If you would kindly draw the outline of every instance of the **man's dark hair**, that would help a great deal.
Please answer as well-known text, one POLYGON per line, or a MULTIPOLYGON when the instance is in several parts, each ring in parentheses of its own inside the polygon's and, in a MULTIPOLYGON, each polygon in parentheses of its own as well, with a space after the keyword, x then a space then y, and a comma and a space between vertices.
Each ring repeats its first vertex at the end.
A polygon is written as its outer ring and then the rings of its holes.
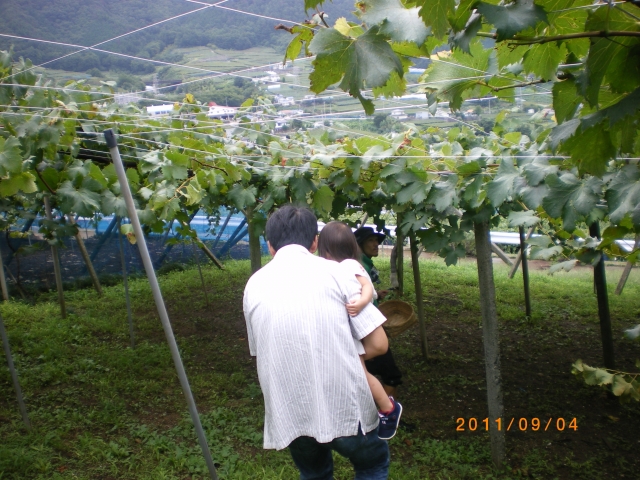
POLYGON ((310 209, 302 207, 298 207, 290 204, 282 207, 271 214, 266 225, 266 236, 272 248, 276 251, 285 246, 293 244, 297 244, 309 249, 315 240, 317 233, 317 219, 310 209))
POLYGON ((360 262, 361 253, 355 237, 350 227, 342 222, 332 221, 325 225, 319 235, 318 252, 321 257, 328 258, 340 262, 346 259, 352 259, 360 262))

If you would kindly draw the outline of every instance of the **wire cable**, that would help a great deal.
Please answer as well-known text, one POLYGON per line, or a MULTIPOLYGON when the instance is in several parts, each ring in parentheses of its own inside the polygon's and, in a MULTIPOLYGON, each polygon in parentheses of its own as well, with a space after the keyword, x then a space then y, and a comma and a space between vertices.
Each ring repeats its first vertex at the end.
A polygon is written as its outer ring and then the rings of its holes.
MULTIPOLYGON (((68 57, 99 46, 125 37, 130 35, 147 29, 191 14, 218 5, 216 4, 206 4, 207 6, 189 11, 154 23, 117 36, 88 47, 81 47, 80 50, 67 54, 32 67, 23 71, 29 71, 68 57)), ((11 74, 11 75, 1 78, 0 81, 10 77, 17 74, 11 74)), ((219 4, 226 2, 230 0, 221 0, 219 4)))

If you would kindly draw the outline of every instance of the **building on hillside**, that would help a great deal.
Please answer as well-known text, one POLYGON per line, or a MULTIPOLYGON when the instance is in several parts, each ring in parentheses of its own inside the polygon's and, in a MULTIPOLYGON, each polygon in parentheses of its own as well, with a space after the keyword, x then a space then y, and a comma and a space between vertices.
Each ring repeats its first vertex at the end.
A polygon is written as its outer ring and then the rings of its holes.
POLYGON ((147 113, 148 115, 153 116, 170 115, 174 110, 174 104, 162 104, 164 105, 159 105, 146 107, 147 113))
POLYGON ((290 96, 291 97, 286 97, 282 95, 278 94, 277 93, 274 97, 274 104, 284 106, 292 106, 296 104, 294 97, 290 96))
POLYGON ((408 117, 404 111, 405 110, 399 109, 396 109, 392 110, 390 115, 397 120, 401 120, 409 118, 408 117))
POLYGON ((417 113, 416 111, 415 118, 418 119, 425 119, 432 118, 433 116, 430 112, 426 111, 418 111, 417 113))
POLYGON ((210 118, 231 118, 235 116, 237 112, 237 107, 222 106, 218 105, 214 102, 209 102, 209 109, 206 115, 210 118))

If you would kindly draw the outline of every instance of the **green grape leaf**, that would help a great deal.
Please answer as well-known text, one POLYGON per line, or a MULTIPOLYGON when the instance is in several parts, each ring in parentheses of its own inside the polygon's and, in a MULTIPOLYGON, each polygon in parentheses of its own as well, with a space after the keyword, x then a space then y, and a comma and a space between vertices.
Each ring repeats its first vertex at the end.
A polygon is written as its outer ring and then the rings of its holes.
POLYGON ((610 132, 599 126, 576 132, 577 133, 563 144, 562 149, 571 155, 572 159, 577 163, 581 172, 588 173, 597 176, 601 176, 605 172, 608 161, 616 155, 616 149, 612 142, 610 132))
POLYGON ((134 188, 138 186, 140 182, 140 178, 138 173, 136 169, 130 168, 126 170, 126 175, 129 185, 134 187, 134 188))
POLYGON ((361 90, 366 88, 370 89, 384 86, 390 78, 391 73, 395 71, 402 77, 403 68, 399 57, 394 53, 385 36, 379 34, 379 27, 373 26, 357 39, 352 39, 343 35, 334 28, 320 30, 315 36, 310 45, 310 51, 317 56, 313 63, 314 69, 309 77, 311 82, 310 90, 316 93, 320 93, 342 78, 340 88, 360 100, 367 114, 372 114, 374 110, 373 101, 362 97, 361 90))
POLYGON ((61 210, 65 213, 75 213, 81 216, 90 217, 100 210, 102 197, 101 194, 91 190, 83 186, 77 189, 73 185, 70 180, 61 184, 57 190, 57 194, 61 200, 59 203, 61 210))
POLYGON ((446 253, 445 258, 445 263, 447 266, 456 265, 459 258, 466 258, 466 250, 464 245, 456 245, 455 248, 450 247, 446 247, 443 253, 446 253))
POLYGON ((519 211, 521 212, 514 211, 510 212, 508 216, 509 227, 520 227, 520 226, 528 228, 536 225, 540 222, 540 218, 536 216, 534 211, 529 210, 527 211, 519 211))
POLYGON ((487 21, 496 27, 497 39, 499 41, 507 39, 528 28, 533 27, 540 21, 547 22, 547 16, 545 11, 531 0, 516 0, 515 2, 505 6, 494 5, 480 1, 476 6, 477 10, 484 16, 487 21))
POLYGON ((470 18, 473 10, 478 0, 461 0, 455 10, 449 18, 449 22, 454 32, 459 32, 464 29, 467 25, 470 18))
POLYGON ((525 204, 528 208, 537 209, 542 203, 544 199, 548 194, 549 189, 546 184, 541 184, 537 186, 526 186, 519 191, 520 195, 525 204))
POLYGON ((193 177, 189 183, 186 187, 186 192, 183 193, 186 199, 186 203, 188 206, 195 205, 199 204, 205 196, 206 192, 200 185, 197 179, 197 177, 193 177))
POLYGON ((22 170, 22 157, 19 140, 15 137, 11 136, 6 139, 0 137, 0 175, 5 175, 7 172, 12 173, 20 173, 22 170))
POLYGON ((431 183, 425 183, 417 180, 409 183, 396 194, 396 200, 400 206, 410 202, 414 204, 420 203, 426 199, 431 187, 431 183))
MULTIPOLYGON (((640 207, 640 172, 636 165, 627 165, 618 172, 611 181, 607 189, 605 197, 609 206, 611 223, 618 224, 624 219, 624 217, 640 207)), ((634 222, 635 226, 640 226, 640 222, 634 222)))
POLYGON ((332 189, 329 186, 325 185, 315 190, 317 191, 313 194, 312 207, 318 212, 322 215, 329 215, 332 210, 333 200, 335 195, 332 189))
POLYGON ((406 90, 406 82, 405 78, 400 76, 397 71, 392 71, 390 75, 389 79, 385 85, 381 87, 375 88, 373 90, 374 95, 376 98, 382 96, 389 98, 402 96, 406 90))
POLYGON ((572 174, 567 173, 559 177, 552 175, 547 176, 545 182, 550 188, 548 196, 543 200, 543 206, 546 211, 551 217, 562 218, 564 230, 571 233, 575 228, 575 223, 580 216, 587 216, 592 212, 598 202, 602 186, 602 181, 595 177, 588 177, 585 181, 581 181, 572 174))
POLYGON ((448 237, 446 236, 436 228, 428 228, 424 230, 417 231, 417 235, 425 248, 426 251, 431 252, 435 252, 440 251, 446 247, 448 243, 448 237))
POLYGON ((436 182, 430 190, 427 202, 432 203, 438 212, 444 212, 447 208, 456 204, 458 200, 456 189, 458 175, 449 175, 445 181, 436 182))
POLYGON ((558 45, 554 42, 549 42, 544 44, 534 45, 529 49, 525 55, 523 64, 525 72, 532 73, 545 80, 551 80, 555 79, 558 66, 565 58, 567 54, 567 49, 563 44, 558 45))
POLYGON ((304 0, 305 10, 306 11, 316 8, 319 5, 323 4, 325 0, 304 0))
POLYGON ((456 49, 450 57, 442 60, 435 59, 420 79, 420 83, 426 83, 425 87, 433 91, 438 98, 450 101, 450 107, 454 110, 459 110, 464 98, 472 94, 477 86, 479 81, 483 81, 486 76, 486 72, 489 67, 490 49, 485 49, 481 43, 476 40, 470 46, 471 55, 456 49))
POLYGON ((578 94, 577 87, 573 79, 567 79, 567 80, 555 82, 552 89, 553 95, 553 105, 557 121, 559 124, 571 119, 572 119, 583 99, 578 94))
POLYGON ((242 210, 249 206, 255 205, 257 191, 255 186, 250 186, 247 188, 240 184, 236 184, 228 191, 227 196, 228 198, 238 210, 242 210))
POLYGON ((8 178, 0 180, 0 197, 6 197, 14 195, 21 191, 25 193, 33 193, 39 190, 38 189, 35 180, 35 176, 28 172, 20 172, 22 173, 13 174, 8 178))
POLYGON ((611 245, 616 241, 623 238, 629 234, 629 229, 619 226, 608 226, 601 234, 602 239, 597 248, 601 250, 611 245))
POLYGON ((293 61, 299 57, 303 44, 305 47, 305 55, 309 56, 308 46, 314 36, 314 30, 308 26, 297 25, 292 28, 291 33, 297 34, 290 42, 285 52, 285 62, 288 59, 293 61))
POLYGON ((166 221, 169 221, 174 219, 177 213, 181 211, 180 202, 178 198, 172 198, 162 206, 162 209, 160 213, 159 218, 166 221))
POLYGON ((565 122, 553 128, 549 136, 550 145, 553 150, 557 150, 558 146, 573 136, 576 132, 580 126, 581 119, 577 118, 565 122))
POLYGON ((290 179, 289 183, 293 192, 295 199, 301 202, 306 202, 307 194, 316 190, 316 187, 312 180, 303 175, 299 177, 294 177, 290 179))
POLYGON ((549 164, 549 160, 544 157, 535 157, 531 163, 524 165, 523 172, 529 186, 536 186, 543 182, 547 175, 558 173, 558 166, 549 164))
POLYGON ((548 260, 554 256, 559 254, 563 251, 562 247, 558 246, 554 246, 549 248, 532 247, 531 252, 530 259, 539 259, 548 260))
POLYGON ((480 163, 476 160, 474 160, 469 162, 461 164, 456 166, 456 171, 459 175, 466 176, 473 175, 481 172, 482 170, 480 163))
POLYGON ((112 192, 110 190, 106 190, 102 195, 101 202, 101 212, 105 215, 109 215, 114 214, 121 217, 128 217, 128 213, 125 201, 122 196, 117 196, 112 192))
POLYGON ((626 395, 630 395, 634 389, 631 383, 627 382, 622 375, 614 375, 612 383, 612 393, 617 396, 621 397, 626 395))
POLYGON ((567 272, 573 269, 577 263, 577 260, 573 259, 575 260, 571 260, 557 263, 550 266, 548 273, 549 275, 553 275, 553 274, 562 270, 563 271, 567 272))
POLYGON ((513 188, 515 179, 519 177, 519 173, 517 169, 513 164, 512 158, 502 158, 497 174, 492 181, 488 183, 486 189, 488 198, 495 207, 499 207, 509 196, 513 195, 514 190, 513 188))
POLYGON ((380 25, 380 33, 388 36, 393 42, 413 42, 418 45, 423 44, 429 32, 427 28, 418 15, 419 7, 406 8, 400 0, 363 0, 359 3, 359 7, 363 12, 360 19, 369 25, 380 25))
POLYGON ((455 0, 417 0, 415 3, 416 6, 420 7, 419 14, 425 25, 431 27, 433 35, 437 38, 442 38, 447 32, 449 28, 449 22, 448 18, 455 8, 455 0))
POLYGON ((482 27, 482 17, 478 14, 474 14, 471 18, 465 29, 462 30, 451 35, 449 40, 450 44, 466 53, 470 53, 470 44, 478 32, 482 27))

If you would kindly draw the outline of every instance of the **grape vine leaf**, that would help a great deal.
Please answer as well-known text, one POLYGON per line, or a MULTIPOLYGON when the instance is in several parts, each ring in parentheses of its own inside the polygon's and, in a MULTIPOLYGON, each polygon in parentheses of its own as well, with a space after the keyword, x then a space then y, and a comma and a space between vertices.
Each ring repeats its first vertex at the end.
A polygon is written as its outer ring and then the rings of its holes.
POLYGON ((405 8, 400 0, 363 0, 359 3, 359 7, 363 12, 360 17, 364 22, 370 25, 380 25, 380 33, 388 36, 393 42, 413 42, 418 45, 423 44, 429 32, 427 28, 418 15, 419 7, 405 8))
POLYGON ((414 3, 419 7, 420 7, 419 14, 424 22, 424 24, 431 27, 433 35, 437 38, 441 38, 447 33, 449 26, 448 16, 454 11, 455 5, 455 0, 418 0, 414 3))
POLYGON ((475 7, 477 0, 461 0, 455 10, 449 18, 449 21, 454 32, 459 32, 464 29, 468 25, 472 12, 475 7))
POLYGON ((83 186, 77 189, 73 185, 70 181, 66 181, 59 186, 56 193, 61 198, 60 206, 65 213, 75 213, 81 216, 90 217, 96 212, 100 210, 101 204, 101 195, 83 186))
POLYGON ((575 259, 571 260, 557 263, 550 266, 548 274, 551 275, 561 270, 568 272, 574 268, 578 261, 575 259))
POLYGON ((579 167, 581 172, 589 173, 600 177, 606 170, 608 160, 614 157, 616 153, 616 149, 612 141, 609 131, 599 125, 579 132, 563 144, 562 149, 571 155, 571 157, 579 167))
POLYGON ((586 180, 582 181, 572 174, 567 173, 559 177, 554 175, 548 175, 545 181, 550 188, 548 196, 543 201, 543 206, 546 211, 551 217, 562 218, 564 231, 571 232, 575 229, 575 224, 578 218, 589 215, 596 206, 602 186, 602 181, 595 177, 588 177, 586 180))
POLYGON ((20 173, 22 170, 22 158, 19 140, 15 137, 11 136, 6 139, 0 137, 0 175, 5 175, 7 172, 12 173, 20 173))
POLYGON ((469 20, 466 27, 462 30, 451 35, 450 34, 449 43, 458 48, 466 53, 470 53, 470 43, 475 38, 477 33, 482 27, 482 17, 475 13, 469 20))
POLYGON ((329 215, 332 210, 333 200, 335 195, 332 189, 329 186, 325 185, 317 189, 313 196, 312 207, 323 215, 329 215))
POLYGON ((499 41, 509 38, 521 31, 534 26, 541 21, 547 21, 547 16, 544 10, 539 6, 535 4, 533 0, 516 0, 515 2, 505 6, 494 5, 480 1, 476 6, 477 10, 484 16, 487 21, 496 27, 497 39, 499 41))
POLYGON ((227 196, 229 199, 238 210, 242 210, 248 206, 250 206, 254 204, 256 200, 256 187, 251 186, 247 188, 240 184, 236 184, 228 191, 227 196))
POLYGON ((540 222, 540 218, 536 216, 534 211, 529 210, 527 211, 513 211, 509 213, 508 218, 509 226, 514 227, 520 227, 520 226, 528 228, 534 226, 540 222))
POLYGON ((572 119, 583 99, 578 94, 577 86, 574 79, 568 79, 563 81, 555 82, 552 88, 553 96, 553 105, 556 117, 558 123, 562 123, 566 120, 572 119))
POLYGON ((21 191, 25 193, 35 193, 38 189, 35 182, 35 178, 30 172, 23 172, 21 173, 13 174, 8 178, 2 179, 0 182, 0 196, 5 197, 14 195, 21 191))
POLYGON ((385 36, 379 34, 379 26, 373 26, 362 35, 354 39, 345 36, 333 28, 320 30, 314 37, 310 45, 310 51, 317 56, 313 63, 314 69, 309 78, 311 82, 310 90, 316 93, 320 93, 341 79, 340 88, 360 100, 367 114, 373 114, 374 106, 372 101, 363 97, 361 93, 361 89, 381 87, 387 83, 392 72, 396 71, 398 75, 403 76, 403 68, 399 57, 394 53, 385 36))
POLYGON ((454 110, 459 110, 465 96, 469 94, 487 74, 485 73, 489 66, 489 59, 491 55, 491 50, 485 49, 480 42, 474 41, 470 46, 471 55, 455 49, 450 57, 442 61, 438 58, 434 60, 420 79, 420 83, 429 83, 429 90, 435 93, 434 100, 436 96, 444 100, 450 101, 450 107, 454 110))
POLYGON ((618 172, 609 184, 606 194, 606 198, 609 205, 611 222, 618 224, 628 214, 632 213, 632 219, 635 226, 640 228, 640 173, 635 165, 627 165, 618 172))
POLYGON ((285 64, 287 59, 292 60, 292 61, 298 58, 303 45, 305 46, 305 56, 310 56, 308 49, 309 44, 313 38, 314 34, 314 30, 309 27, 301 25, 296 25, 291 29, 291 33, 296 35, 289 44, 285 52, 285 64))
POLYGON ((568 53, 566 47, 562 44, 557 46, 556 42, 549 42, 544 44, 534 45, 527 51, 524 57, 523 65, 526 72, 530 72, 545 80, 552 80, 556 78, 558 66, 566 57, 568 53))
POLYGON ((513 187, 515 179, 519 177, 518 169, 515 167, 511 158, 503 158, 501 162, 496 175, 492 181, 488 183, 486 188, 487 192, 487 196, 491 202, 495 207, 499 207, 514 191, 513 187))

